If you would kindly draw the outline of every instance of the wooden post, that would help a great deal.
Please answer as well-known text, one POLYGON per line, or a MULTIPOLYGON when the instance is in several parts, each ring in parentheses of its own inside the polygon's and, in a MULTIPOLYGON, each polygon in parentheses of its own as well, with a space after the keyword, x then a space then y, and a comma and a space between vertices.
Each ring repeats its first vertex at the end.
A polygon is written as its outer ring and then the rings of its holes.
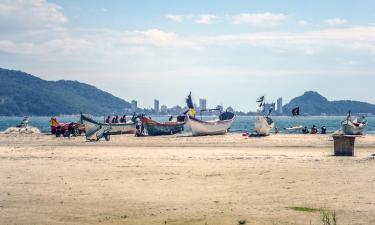
POLYGON ((335 135, 333 136, 334 142, 334 155, 337 156, 353 156, 354 154, 354 147, 356 135, 335 135))

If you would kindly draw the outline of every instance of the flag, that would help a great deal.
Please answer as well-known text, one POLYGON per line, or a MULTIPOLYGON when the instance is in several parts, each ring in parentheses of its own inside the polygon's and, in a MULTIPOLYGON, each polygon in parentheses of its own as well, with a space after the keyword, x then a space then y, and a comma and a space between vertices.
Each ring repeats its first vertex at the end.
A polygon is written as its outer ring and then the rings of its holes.
POLYGON ((300 112, 300 111, 299 107, 295 107, 297 108, 293 108, 292 111, 291 110, 293 116, 298 116, 300 112))
POLYGON ((191 95, 191 91, 186 99, 187 107, 190 109, 194 109, 194 105, 192 101, 191 95))
POLYGON ((256 102, 260 103, 263 102, 264 98, 264 96, 262 96, 258 98, 256 102))
POLYGON ((273 109, 273 107, 270 107, 268 114, 269 115, 272 113, 273 109))

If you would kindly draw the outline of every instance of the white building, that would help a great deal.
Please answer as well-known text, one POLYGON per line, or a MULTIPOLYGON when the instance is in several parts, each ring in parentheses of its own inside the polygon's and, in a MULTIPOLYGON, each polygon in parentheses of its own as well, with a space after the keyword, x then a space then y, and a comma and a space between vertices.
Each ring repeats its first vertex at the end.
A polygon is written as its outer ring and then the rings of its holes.
POLYGON ((281 97, 277 99, 277 113, 281 115, 283 113, 282 106, 283 108, 283 104, 282 97, 281 97))

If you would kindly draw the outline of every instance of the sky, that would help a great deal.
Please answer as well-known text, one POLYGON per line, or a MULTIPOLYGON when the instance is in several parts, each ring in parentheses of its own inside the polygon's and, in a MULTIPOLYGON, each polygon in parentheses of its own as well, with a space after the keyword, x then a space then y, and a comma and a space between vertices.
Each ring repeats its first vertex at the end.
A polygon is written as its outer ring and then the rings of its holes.
POLYGON ((208 107, 214 107, 218 104, 244 111, 256 111, 256 97, 265 95, 267 101, 275 101, 280 96, 286 102, 308 90, 314 90, 331 100, 351 99, 375 103, 373 92, 375 84, 375 1, 317 0, 311 1, 289 0, 153 0, 145 1, 109 0, 105 1, 93 0, 0 0, 0 67, 24 71, 48 80, 76 80, 93 85, 128 101, 136 99, 139 106, 149 108, 153 106, 153 99, 159 99, 161 105, 184 105, 184 100, 190 90, 196 103, 199 98, 206 98, 208 107))

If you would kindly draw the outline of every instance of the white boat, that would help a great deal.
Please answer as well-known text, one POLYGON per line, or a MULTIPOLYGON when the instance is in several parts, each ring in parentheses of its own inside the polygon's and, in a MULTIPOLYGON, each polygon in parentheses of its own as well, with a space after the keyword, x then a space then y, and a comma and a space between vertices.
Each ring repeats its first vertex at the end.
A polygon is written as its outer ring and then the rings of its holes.
POLYGON ((364 130, 368 123, 367 122, 364 118, 361 119, 357 118, 353 120, 351 118, 350 112, 346 120, 344 120, 341 122, 342 130, 345 135, 362 135, 364 130))
POLYGON ((90 131, 92 129, 96 130, 99 126, 100 127, 109 131, 109 134, 113 135, 118 134, 134 134, 136 130, 136 125, 133 121, 129 121, 126 123, 101 123, 96 121, 88 116, 81 114, 81 123, 85 124, 86 133, 90 131))
POLYGON ((274 122, 270 117, 266 116, 257 116, 255 120, 254 129, 254 130, 258 135, 262 136, 266 136, 270 135, 270 130, 274 128, 274 122))
POLYGON ((257 116, 256 116, 254 124, 254 131, 260 136, 266 136, 270 135, 270 132, 273 127, 274 129, 274 122, 270 117, 271 112, 272 114, 273 108, 273 107, 266 108, 265 97, 266 96, 260 96, 262 97, 258 98, 256 102, 259 103, 259 109, 258 113, 262 114, 257 116), (269 113, 266 115, 264 114, 266 110, 269 113))
POLYGON ((186 115, 187 123, 187 124, 190 128, 193 136, 211 135, 215 135, 224 134, 228 132, 228 130, 233 122, 235 117, 235 114, 230 112, 225 112, 221 114, 220 113, 219 119, 214 120, 210 121, 203 121, 196 118, 188 114, 186 115))

